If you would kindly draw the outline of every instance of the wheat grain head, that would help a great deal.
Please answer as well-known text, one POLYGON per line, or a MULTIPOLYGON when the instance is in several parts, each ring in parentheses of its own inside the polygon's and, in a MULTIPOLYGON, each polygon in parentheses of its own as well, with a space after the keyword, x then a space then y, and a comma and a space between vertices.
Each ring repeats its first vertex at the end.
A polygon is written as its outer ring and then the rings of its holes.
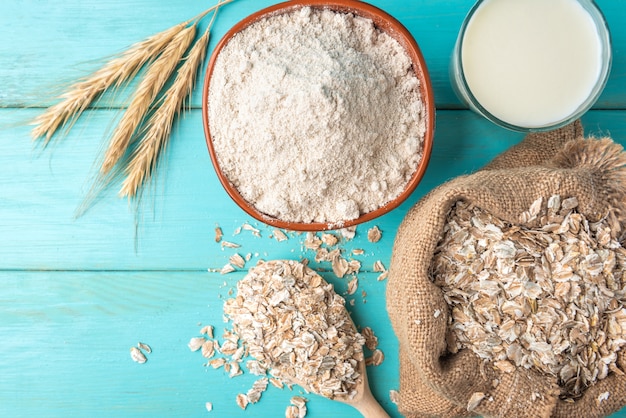
POLYGON ((126 169, 127 178, 123 182, 120 192, 120 196, 135 197, 139 189, 147 179, 151 177, 156 167, 159 156, 165 148, 169 139, 174 118, 183 109, 186 98, 190 96, 196 80, 198 70, 205 57, 210 35, 208 28, 204 35, 197 40, 177 74, 175 81, 167 91, 160 106, 148 121, 145 133, 138 147, 134 150, 133 155, 126 169))
POLYGON ((118 56, 112 59, 89 76, 71 85, 65 93, 60 96, 62 100, 58 103, 50 107, 43 113, 34 119, 32 124, 37 126, 31 130, 32 139, 44 138, 44 144, 48 143, 57 130, 65 127, 69 129, 94 100, 107 90, 111 88, 118 88, 127 81, 133 78, 144 65, 157 57, 172 40, 178 34, 186 28, 188 22, 184 22, 134 44, 118 56))
POLYGON ((126 152, 139 125, 146 115, 151 105, 175 69, 193 40, 196 32, 196 25, 194 24, 180 31, 165 48, 159 57, 151 63, 139 85, 127 109, 113 132, 100 169, 100 175, 106 176, 126 152))

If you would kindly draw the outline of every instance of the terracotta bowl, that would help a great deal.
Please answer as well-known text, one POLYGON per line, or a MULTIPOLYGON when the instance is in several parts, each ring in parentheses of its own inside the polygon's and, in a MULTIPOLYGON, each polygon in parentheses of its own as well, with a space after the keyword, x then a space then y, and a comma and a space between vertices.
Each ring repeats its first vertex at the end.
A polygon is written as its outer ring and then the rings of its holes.
POLYGON ((337 0, 333 1, 313 0, 293 0, 271 6, 250 15, 232 27, 217 44, 208 63, 203 89, 203 123, 206 140, 211 159, 219 179, 229 196, 247 213, 261 222, 283 229, 301 231, 319 231, 352 226, 369 221, 387 213, 397 207, 411 195, 424 175, 430 158, 434 131, 435 108, 431 82, 423 56, 416 42, 410 33, 399 21, 380 9, 364 2, 353 0, 337 0), (350 13, 372 20, 376 27, 396 39, 405 49, 412 61, 415 73, 420 82, 421 98, 426 110, 426 130, 423 143, 423 155, 418 167, 402 193, 384 206, 362 215, 355 219, 329 223, 288 222, 270 216, 261 212, 244 199, 221 170, 212 141, 208 116, 208 99, 211 76, 219 53, 234 35, 256 22, 272 15, 292 12, 303 7, 307 7, 332 10, 336 12, 350 13))

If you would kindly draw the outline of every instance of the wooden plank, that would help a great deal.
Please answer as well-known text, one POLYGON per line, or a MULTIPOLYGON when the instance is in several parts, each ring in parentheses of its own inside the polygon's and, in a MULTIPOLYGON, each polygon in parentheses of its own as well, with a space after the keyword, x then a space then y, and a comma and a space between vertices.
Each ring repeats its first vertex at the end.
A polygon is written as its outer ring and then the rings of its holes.
MULTIPOLYGON (((236 393, 245 393, 257 377, 249 374, 230 379, 223 370, 204 367, 205 359, 197 352, 193 353, 186 347, 190 338, 198 335, 202 325, 215 325, 215 335, 221 342, 223 329, 230 327, 222 321, 222 304, 244 273, 235 273, 228 275, 188 272, 117 273, 107 272, 0 272, 0 282, 3 290, 0 295, 0 403, 3 416, 30 417, 42 416, 49 417, 85 416, 96 417, 181 416, 214 416, 226 417, 282 416, 291 396, 303 393, 299 388, 279 390, 271 386, 259 402, 242 411, 235 403, 236 393), (153 350, 144 365, 134 363, 129 356, 129 348, 140 341, 149 344, 153 350), (214 412, 206 415, 205 402, 213 402, 214 412)), ((365 302, 360 293, 345 298, 356 302, 351 308, 356 325, 371 326, 379 339, 379 347, 387 356, 382 365, 367 368, 373 391, 391 416, 399 416, 388 395, 389 390, 398 388, 397 342, 385 314, 384 282, 377 282, 372 274, 360 275, 363 289, 369 291, 365 302)), ((349 407, 314 395, 307 395, 311 417, 333 416, 356 417, 361 416, 349 407)), ((342 293, 347 282, 326 276, 342 293)))
MULTIPOLYGON (((175 129, 172 141, 156 182, 142 202, 144 207, 137 210, 125 200, 117 197, 118 182, 84 215, 76 220, 74 214, 88 192, 94 162, 102 146, 102 135, 114 115, 113 111, 94 111, 63 140, 42 151, 35 147, 28 138, 28 126, 18 126, 0 131, 0 233, 0 269, 127 270, 166 270, 222 268, 232 251, 223 250, 213 241, 216 223, 222 227, 227 239, 242 244, 241 252, 272 258, 285 257, 301 250, 304 237, 295 235, 287 242, 277 242, 269 238, 272 230, 251 219, 229 199, 218 182, 209 159, 202 131, 200 111, 194 110, 175 129), (264 238, 260 239, 245 231, 234 237, 235 230, 247 221, 260 229, 264 238)), ((499 129, 468 111, 439 111, 433 156, 423 182, 405 204, 388 214, 358 228, 358 236, 345 247, 370 249, 363 261, 370 267, 375 258, 389 260, 395 231, 409 208, 430 189, 458 175, 470 173, 522 138, 521 134, 499 129), (383 240, 374 246, 366 241, 365 231, 376 224, 385 232, 383 240)), ((589 134, 610 133, 622 144, 626 144, 626 112, 593 111, 583 118, 589 134)), ((2 110, 0 114, 0 125, 31 117, 37 110, 2 110)))
MULTIPOLYGON (((293 392, 270 389, 259 404, 242 411, 234 404, 234 395, 251 387, 253 375, 231 379, 222 372, 206 368, 199 353, 191 353, 185 345, 204 323, 223 329, 222 303, 245 271, 224 275, 206 271, 221 268, 235 252, 252 255, 248 267, 260 259, 314 257, 314 253, 303 248, 304 235, 289 233, 289 241, 279 242, 271 238, 272 230, 247 217, 224 193, 210 165, 202 131, 198 84, 192 104, 195 109, 177 126, 158 179, 138 208, 115 196, 119 183, 114 184, 85 215, 75 220, 74 213, 87 193, 96 157, 101 152, 107 130, 120 112, 106 107, 123 107, 128 99, 123 95, 105 98, 67 137, 42 151, 31 144, 27 122, 42 110, 29 107, 48 106, 63 83, 89 73, 103 57, 193 16, 215 2, 139 0, 1 0, 0 9, 0 108, 0 134, 0 370, 0 415, 61 417, 205 416, 204 402, 214 402, 214 416, 282 416, 293 392), (150 344, 154 350, 146 365, 133 364, 127 350, 140 340, 150 344), (214 242, 214 226, 221 225, 226 239, 243 245, 237 249, 224 249, 214 242), (260 239, 248 231, 234 232, 246 222, 260 229, 260 239)), ((387 357, 382 366, 368 369, 374 392, 391 416, 400 416, 388 397, 389 390, 398 388, 397 342, 385 313, 385 282, 378 282, 371 266, 378 259, 388 266, 395 233, 406 212, 429 190, 456 176, 472 172, 521 139, 523 135, 497 128, 469 111, 445 110, 461 108, 450 87, 447 70, 449 55, 463 17, 473 3, 467 0, 415 1, 370 0, 403 22, 421 45, 430 69, 438 106, 435 144, 430 166, 420 187, 402 207, 359 228, 354 240, 341 242, 345 256, 362 262, 359 291, 346 299, 353 300, 352 315, 359 326, 372 326, 387 357), (375 245, 366 241, 366 230, 376 224, 383 230, 383 239, 375 245), (365 249, 364 255, 352 256, 351 249, 365 249)), ((626 145, 626 9, 622 1, 598 0, 612 30, 614 57, 612 76, 596 108, 622 110, 592 111, 583 118, 587 134, 609 134, 626 145)), ((233 24, 250 13, 275 2, 267 0, 239 0, 220 11, 209 50, 233 24)), ((310 395, 310 416, 359 416, 352 408, 310 395)), ((324 275, 343 295, 348 281, 325 271, 324 275)), ((626 418, 626 408, 612 417, 626 418)), ((328 263, 315 266, 328 270, 328 263)))
MULTIPOLYGON (((0 107, 46 106, 52 103, 54 95, 64 83, 85 75, 97 67, 100 60, 122 50, 131 44, 194 16, 214 3, 152 1, 148 0, 133 0, 122 3, 118 0, 5 0, 0 3, 0 64, 0 107)), ((399 2, 390 0, 370 0, 372 4, 381 8, 402 22, 411 32, 422 48, 433 82, 436 101, 439 108, 459 108, 460 104, 451 90, 448 77, 448 61, 462 20, 473 3, 465 0, 399 2)), ((626 19, 626 9, 621 1, 599 0, 598 4, 606 16, 612 33, 614 48, 613 70, 607 87, 596 107, 623 109, 626 105, 626 32, 623 23, 626 19)), ((212 32, 210 51, 231 26, 249 14, 276 2, 266 0, 239 0, 223 8, 212 32)), ((102 101, 101 106, 124 106, 126 96, 122 95, 102 101)), ((200 81, 192 102, 194 107, 200 107, 200 81)))

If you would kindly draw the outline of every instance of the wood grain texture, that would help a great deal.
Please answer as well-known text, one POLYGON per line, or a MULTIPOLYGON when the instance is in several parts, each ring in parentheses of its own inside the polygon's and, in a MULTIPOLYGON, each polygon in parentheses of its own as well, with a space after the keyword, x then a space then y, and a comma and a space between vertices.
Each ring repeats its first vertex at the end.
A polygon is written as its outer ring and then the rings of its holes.
MULTIPOLYGON (((204 368, 200 353, 191 353, 185 345, 204 323, 223 328, 222 303, 245 271, 222 275, 207 270, 219 270, 235 252, 253 257, 247 267, 261 259, 314 257, 303 245, 304 235, 290 232, 288 241, 278 242, 271 237, 273 230, 251 219, 229 199, 218 182, 210 162, 203 136, 199 82, 192 102, 194 109, 174 126, 172 141, 157 177, 138 209, 117 196, 120 182, 104 192, 86 214, 76 219, 73 215, 85 197, 107 134, 129 98, 123 94, 108 96, 84 116, 67 137, 42 150, 30 142, 28 122, 53 100, 63 83, 89 73, 104 58, 148 36, 190 18, 213 5, 214 1, 112 0, 2 0, 0 8, 0 190, 0 416, 33 417, 241 416, 250 417, 282 416, 293 392, 270 389, 260 403, 243 412, 234 403, 234 396, 249 389, 253 376, 230 379, 221 371, 204 368), (134 364, 127 351, 140 340, 151 345, 154 351, 145 365, 134 364), (222 227, 225 239, 242 245, 239 249, 224 249, 214 241, 214 226, 222 227), (245 230, 234 234, 246 222, 260 230, 261 238, 245 230), (209 415, 203 404, 213 401, 215 410, 209 415)), ((461 22, 473 0, 370 1, 406 25, 421 46, 433 80, 437 106, 435 141, 429 169, 415 193, 399 209, 358 228, 356 238, 341 243, 347 257, 362 261, 361 285, 350 310, 357 325, 374 328, 387 359, 381 366, 368 369, 374 393, 391 416, 399 416, 387 394, 398 387, 397 341, 391 330, 385 310, 385 282, 378 282, 371 266, 379 259, 388 267, 396 230, 408 209, 432 188, 458 175, 471 173, 522 138, 523 134, 502 130, 463 108, 450 90, 447 62, 461 22), (365 232, 375 224, 383 231, 383 239, 375 244, 368 242, 365 232), (364 255, 351 256, 351 249, 364 249, 364 255)), ((610 135, 625 146, 626 142, 626 0, 597 0, 612 30, 614 57, 612 76, 595 109, 582 118, 587 135, 610 135)), ((252 12, 274 3, 268 0, 237 0, 222 10, 215 25, 209 51, 233 24, 252 12)), ((310 395, 309 417, 359 416, 352 408, 310 395)), ((337 279, 328 273, 329 264, 314 264, 341 294, 347 290, 347 279, 337 279)), ((626 418, 625 409, 612 418, 626 418)))
MULTIPOLYGON (((224 301, 243 273, 225 275, 193 272, 146 272, 142 273, 82 272, 0 273, 3 291, 0 295, 0 332, 3 342, 0 346, 0 402, 4 416, 39 417, 183 416, 188 417, 206 416, 237 417, 282 416, 291 396, 302 393, 301 389, 279 390, 271 386, 258 404, 250 405, 244 413, 235 403, 236 394, 246 392, 257 377, 247 374, 230 379, 224 371, 203 366, 206 360, 197 352, 191 352, 187 346, 189 339, 198 335, 202 325, 215 325, 215 337, 222 341, 222 331, 230 326, 223 323, 221 310, 224 301), (136 364, 130 359, 129 348, 140 341, 149 344, 153 350, 145 364, 136 364), (206 415, 205 402, 214 403, 213 415, 206 415)), ((380 341, 379 348, 388 355, 382 365, 368 367, 373 393, 392 416, 398 416, 396 408, 389 400, 388 391, 398 387, 395 355, 398 346, 384 312, 384 282, 377 282, 374 274, 363 274, 361 278, 363 288, 369 292, 365 303, 361 294, 345 297, 356 302, 351 308, 356 326, 372 326, 380 341)), ((358 413, 348 407, 307 393, 310 416, 327 416, 324 411, 347 417, 358 417, 358 413)), ((338 292, 345 292, 346 282, 325 275, 336 287, 338 292)))
MULTIPOLYGON (((194 110, 175 128, 170 148, 156 180, 137 211, 128 201, 116 197, 120 184, 116 183, 79 219, 73 215, 88 194, 95 161, 101 151, 103 132, 115 115, 115 111, 94 111, 63 140, 42 151, 30 142, 26 126, 0 131, 0 154, 3 160, 0 172, 0 229, 4 239, 0 241, 0 269, 82 270, 203 270, 223 267, 227 253, 213 242, 215 225, 220 225, 229 239, 241 244, 243 251, 260 252, 267 258, 282 257, 300 249, 300 238, 281 243, 270 239, 260 240, 248 233, 232 236, 233 232, 244 223, 249 222, 262 230, 266 238, 273 230, 253 220, 230 200, 219 183, 211 164, 202 131, 200 110, 194 110)), ((479 168, 499 153, 522 139, 521 134, 494 128, 490 123, 467 111, 438 111, 437 132, 430 164, 424 179, 410 199, 393 212, 358 228, 359 234, 349 247, 369 247, 364 231, 376 224, 387 233, 383 242, 377 245, 378 256, 385 261, 390 258, 394 232, 408 209, 425 193, 440 183, 479 168)), ((622 144, 626 143, 626 122, 624 112, 592 111, 583 119, 589 134, 611 133, 622 144)), ((0 110, 0 124, 32 115, 38 110, 0 110)))
MULTIPOLYGON (((73 1, 51 0, 5 0, 0 3, 0 24, 3 41, 0 45, 0 62, 5 63, 0 69, 0 107, 44 106, 51 103, 62 85, 95 69, 99 61, 150 35, 191 18, 215 3, 204 1, 186 1, 176 2, 141 0, 73 1)), ((423 51, 432 78, 437 107, 442 108, 457 108, 461 106, 451 90, 448 75, 449 57, 463 19, 473 3, 469 0, 447 0, 443 1, 419 0, 404 2, 389 0, 370 0, 371 4, 379 7, 395 17, 409 29, 423 51)), ((613 70, 608 85, 596 107, 624 109, 626 103, 626 34, 622 28, 626 18, 626 2, 622 0, 598 0, 597 3, 605 15, 612 33, 614 48, 613 70)), ((212 32, 209 51, 233 24, 253 12, 277 2, 266 0, 237 0, 222 9, 212 32)), ((123 106, 125 95, 102 101, 99 106, 123 106)), ((199 85, 193 99, 193 107, 200 107, 199 85)))

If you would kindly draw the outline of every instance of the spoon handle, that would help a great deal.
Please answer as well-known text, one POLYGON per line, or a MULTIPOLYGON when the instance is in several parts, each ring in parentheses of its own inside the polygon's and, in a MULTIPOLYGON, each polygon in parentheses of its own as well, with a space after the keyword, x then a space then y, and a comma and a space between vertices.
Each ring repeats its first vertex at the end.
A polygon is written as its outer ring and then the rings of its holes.
POLYGON ((364 418, 388 418, 390 417, 382 407, 377 401, 372 394, 368 386, 366 384, 365 392, 360 400, 352 405, 362 414, 364 418))
POLYGON ((354 407, 362 414, 364 418, 388 418, 390 417, 377 401, 373 397, 369 399, 364 399, 360 405, 354 407))

